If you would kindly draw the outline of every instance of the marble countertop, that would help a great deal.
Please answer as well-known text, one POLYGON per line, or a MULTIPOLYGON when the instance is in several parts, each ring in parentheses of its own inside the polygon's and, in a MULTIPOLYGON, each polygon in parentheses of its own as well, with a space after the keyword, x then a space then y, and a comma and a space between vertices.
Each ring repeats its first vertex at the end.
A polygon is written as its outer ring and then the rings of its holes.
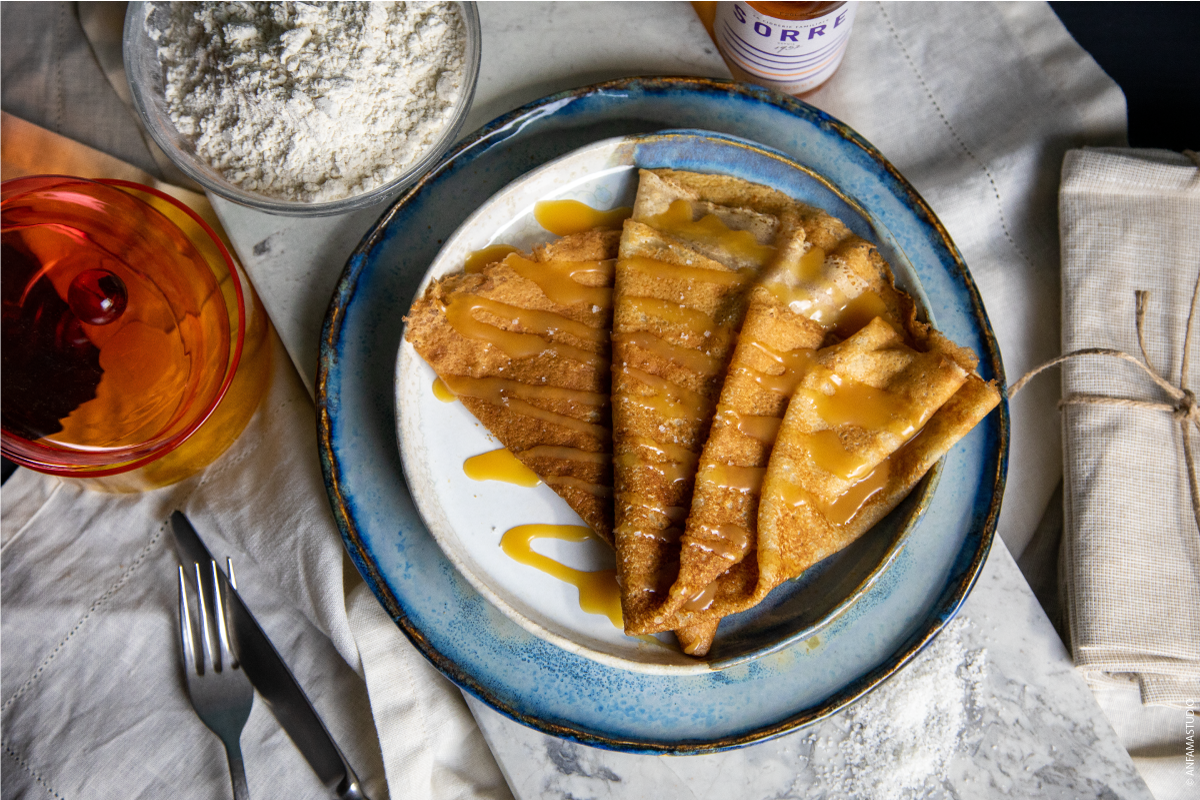
MULTIPOLYGON (((639 756, 594 749, 546 737, 470 699, 471 708, 515 795, 521 799, 582 797, 745 798, 878 796, 1147 798, 1151 796, 999 537, 981 578, 952 627, 900 674, 854 706, 803 730, 736 751, 692 757, 639 756), (905 695, 919 678, 940 676, 945 691, 962 693, 952 705, 915 711, 905 695), (917 765, 879 791, 879 764, 917 765)), ((1044 163, 1032 177, 1014 177, 992 163, 1005 157, 971 140, 971 127, 954 115, 970 113, 969 105, 935 95, 949 72, 979 72, 981 63, 963 56, 930 79, 915 68, 913 39, 936 50, 936 33, 921 33, 916 10, 863 4, 843 71, 813 102, 855 126, 899 166, 937 210, 974 268, 998 248, 954 215, 954 193, 963 186, 995 190, 1004 235, 1038 274, 1047 258, 1056 267, 1057 230, 1026 218, 1052 204, 1057 182, 1047 187, 1044 163), (861 85, 861 104, 878 97, 878 87, 868 90, 858 69, 887 69, 873 44, 899 41, 896 59, 907 58, 937 113, 929 113, 932 137, 951 132, 968 155, 949 151, 944 159, 953 173, 955 157, 978 175, 968 179, 927 169, 932 154, 911 143, 912 133, 871 117, 846 93, 861 85)), ((687 75, 728 77, 727 70, 688 4, 482 4, 479 8, 484 38, 483 59, 475 103, 463 131, 549 92, 628 75, 687 75)), ((267 216, 216 199, 215 206, 287 349, 311 392, 321 323, 331 294, 348 255, 387 204, 341 217, 302 220, 267 216)), ((1014 446, 1003 536, 1020 551, 1053 488, 1026 489, 1023 469, 1040 457, 1022 442, 1021 408, 1014 408, 1014 446)), ((1006 35, 1022 34, 1024 61, 1049 60, 1055 49, 1074 45, 1047 7, 1025 9, 947 10, 939 24, 953 26, 955 14, 999 15, 1006 35)), ((1099 113, 1056 121, 1030 103, 1029 116, 1044 115, 1028 131, 1062 147, 1093 135, 1099 113), (1075 125, 1067 134, 1053 126, 1075 125)), ((1057 315, 1057 300, 1038 295, 1038 276, 1014 288, 985 279, 980 286, 987 304, 1044 303, 1057 315)), ((1042 86, 1020 71, 995 78, 990 90, 1036 93, 1042 86)), ((1021 371, 1038 352, 1015 346, 1005 351, 1009 373, 1021 371)), ((1047 96, 1072 89, 1046 80, 1047 96)))
POLYGON ((741 800, 773 800, 777 798, 905 797, 952 798, 1149 798, 1147 789, 1004 546, 998 545, 955 621, 901 673, 846 710, 791 734, 735 751, 687 757, 628 755, 574 744, 519 726, 474 699, 469 704, 515 795, 522 800, 538 798, 632 798, 652 796, 666 800, 737 797, 741 800), (917 694, 934 686, 953 698, 915 708, 906 693, 917 694), (900 766, 884 790, 876 790, 882 768, 900 766))

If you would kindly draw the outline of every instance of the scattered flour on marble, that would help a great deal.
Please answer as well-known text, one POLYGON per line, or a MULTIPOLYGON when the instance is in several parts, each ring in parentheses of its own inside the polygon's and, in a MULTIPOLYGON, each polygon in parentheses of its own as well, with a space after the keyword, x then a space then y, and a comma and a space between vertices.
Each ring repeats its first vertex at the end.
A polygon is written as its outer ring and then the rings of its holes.
POLYGON ((147 15, 147 32, 158 45, 170 118, 200 157, 240 188, 280 199, 309 202, 333 201, 368 191, 397 178, 432 145, 447 126, 454 104, 463 91, 466 27, 457 6, 448 2, 265 3, 212 2, 171 4, 168 10, 147 15))
POLYGON ((939 791, 949 762, 968 725, 968 708, 985 706, 986 650, 967 651, 962 638, 970 623, 962 619, 951 622, 931 645, 898 673, 845 713, 850 734, 841 742, 836 753, 817 755, 810 764, 824 786, 835 789, 831 796, 877 800, 909 800, 939 791))

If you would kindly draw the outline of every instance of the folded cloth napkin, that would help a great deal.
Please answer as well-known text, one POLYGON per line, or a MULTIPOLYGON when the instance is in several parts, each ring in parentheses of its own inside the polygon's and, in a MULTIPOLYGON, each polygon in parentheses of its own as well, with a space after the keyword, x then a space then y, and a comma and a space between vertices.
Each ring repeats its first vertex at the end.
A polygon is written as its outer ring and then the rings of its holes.
MULTIPOLYGON (((1180 421, 1168 410, 1095 403, 1071 404, 1063 406, 1066 520, 1060 570, 1073 659, 1093 686, 1137 680, 1143 703, 1183 707, 1200 701, 1200 530, 1193 508, 1180 421)), ((1142 359, 1136 324, 1136 292, 1144 290, 1144 338, 1149 365, 1172 386, 1181 387, 1184 347, 1200 264, 1200 163, 1169 150, 1085 149, 1066 153, 1060 198, 1064 354, 1083 348, 1112 348, 1142 359)), ((1110 357, 1080 356, 1064 364, 1063 397, 1080 394, 1166 403, 1172 398, 1141 369, 1110 357)), ((1195 319, 1185 389, 1200 390, 1200 319, 1195 319)), ((1190 422, 1185 428, 1200 462, 1200 430, 1190 422)))

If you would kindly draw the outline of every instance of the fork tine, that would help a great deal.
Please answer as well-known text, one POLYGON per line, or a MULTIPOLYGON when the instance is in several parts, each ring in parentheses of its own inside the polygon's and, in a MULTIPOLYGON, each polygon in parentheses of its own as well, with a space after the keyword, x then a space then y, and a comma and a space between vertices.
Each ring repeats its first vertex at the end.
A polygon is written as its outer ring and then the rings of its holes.
POLYGON ((194 563, 199 609, 199 617, 203 650, 203 674, 211 673, 214 669, 213 654, 205 597, 205 585, 202 579, 202 574, 198 563, 194 563))
POLYGON ((195 673, 197 666, 193 642, 194 633, 189 612, 186 586, 184 576, 183 565, 178 565, 179 593, 179 608, 181 635, 181 641, 184 663, 188 670, 195 673))
POLYGON ((237 586, 236 578, 232 563, 231 558, 227 556, 227 570, 228 580, 231 586, 236 590, 237 586))
POLYGON ((214 602, 214 615, 216 619, 216 624, 220 654, 220 669, 225 670, 233 668, 233 659, 231 654, 223 596, 223 588, 215 561, 210 561, 213 582, 214 602))

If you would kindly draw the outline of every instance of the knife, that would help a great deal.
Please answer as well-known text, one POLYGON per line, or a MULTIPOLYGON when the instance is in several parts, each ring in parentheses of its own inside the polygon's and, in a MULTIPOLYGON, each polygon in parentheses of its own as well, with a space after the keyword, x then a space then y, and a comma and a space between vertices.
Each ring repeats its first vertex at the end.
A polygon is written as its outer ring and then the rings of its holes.
MULTIPOLYGON (((224 576, 228 590, 226 607, 236 654, 245 672, 278 721, 326 788, 341 800, 367 800, 357 777, 289 669, 239 595, 230 576, 224 576)), ((184 563, 204 563, 215 561, 184 514, 176 509, 170 519, 179 556, 184 563)), ((183 572, 192 580, 189 569, 183 572)))

